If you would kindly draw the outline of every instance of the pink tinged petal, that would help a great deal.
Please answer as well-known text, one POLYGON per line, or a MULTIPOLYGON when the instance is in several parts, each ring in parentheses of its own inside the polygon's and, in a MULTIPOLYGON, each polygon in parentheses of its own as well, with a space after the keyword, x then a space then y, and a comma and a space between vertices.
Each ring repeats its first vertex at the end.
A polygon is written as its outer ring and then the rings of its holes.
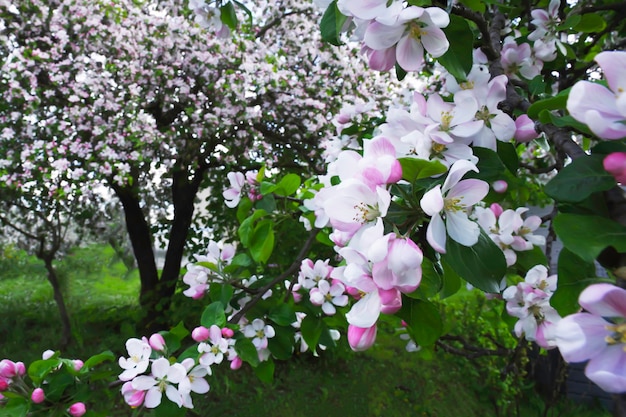
MULTIPOLYGON (((432 56, 436 58, 440 57, 446 53, 449 48, 449 43, 444 32, 439 28, 435 26, 427 26, 422 30, 425 32, 421 37, 421 41, 425 50, 432 56)), ((445 12, 443 13, 448 16, 445 12)))
POLYGON ((376 50, 366 47, 361 50, 368 57, 368 64, 371 69, 378 71, 385 72, 391 70, 394 66, 396 62, 396 51, 395 47, 393 47, 381 50, 376 50))
POLYGON ((459 182, 450 190, 445 199, 450 199, 459 198, 461 206, 468 207, 474 205, 483 199, 489 193, 489 184, 484 181, 477 179, 467 179, 459 182))
POLYGON ((384 50, 393 47, 401 38, 405 30, 405 25, 398 25, 390 26, 382 24, 376 21, 372 21, 369 25, 366 30, 364 37, 364 43, 369 47, 375 50, 384 50))
POLYGON ((468 219, 467 215, 463 212, 458 211, 446 213, 446 226, 449 236, 454 240, 464 246, 472 246, 477 243, 480 233, 480 228, 476 223, 468 219))
POLYGON ((199 377, 195 376, 191 384, 191 391, 192 391, 199 394, 203 394, 207 393, 210 389, 210 386, 208 382, 203 377, 199 377))
POLYGON ((330 316, 335 314, 336 312, 336 310, 333 304, 329 302, 325 302, 322 306, 322 310, 326 315, 330 316))
POLYGON ((610 115, 604 114, 594 110, 586 112, 586 118, 584 122, 588 125, 591 131, 597 136, 602 139, 615 140, 626 138, 626 123, 624 123, 624 117, 620 116, 615 118, 610 115))
POLYGON ((314 288, 312 289, 311 289, 309 294, 310 296, 310 301, 313 305, 320 306, 323 304, 325 299, 324 296, 318 288, 314 288))
POLYGON ((516 130, 514 136, 516 140, 523 143, 526 143, 540 136, 536 131, 534 126, 534 122, 525 114, 519 116, 515 121, 516 130))
POLYGON ((417 71, 423 66, 423 57, 424 49, 421 42, 407 34, 407 35, 401 37, 396 48, 396 57, 399 65, 406 71, 417 71))
POLYGON ((441 216, 438 214, 431 218, 431 220, 427 228, 427 240, 428 242, 434 250, 440 253, 446 253, 445 247, 446 241, 446 232, 445 225, 441 216))
POLYGON ((459 160, 453 164, 443 185, 442 189, 442 193, 445 193, 458 183, 465 174, 471 170, 472 171, 478 172, 478 168, 474 164, 469 161, 465 160, 459 160))
POLYGON ((368 328, 375 324, 380 314, 381 306, 381 301, 377 290, 367 294, 352 306, 351 310, 346 314, 346 318, 349 324, 359 327, 368 328))
POLYGON ((187 371, 183 365, 179 363, 174 363, 170 368, 167 373, 167 381, 174 383, 179 383, 187 376, 187 371))
POLYGON ((508 77, 505 75, 499 75, 491 80, 488 85, 489 89, 488 91, 486 104, 489 110, 494 111, 498 109, 498 104, 506 99, 506 86, 508 82, 508 77))
POLYGON ((588 287, 580 294, 579 301, 580 305, 586 310, 593 314, 605 317, 626 317, 626 290, 610 284, 601 283, 592 285, 588 287))
POLYGON ((358 2, 343 2, 344 6, 348 12, 352 14, 356 17, 361 19, 368 20, 373 19, 384 13, 387 8, 387 0, 362 0, 358 2))
POLYGON ((438 185, 433 188, 425 193, 420 201, 420 205, 426 214, 430 216, 434 216, 443 210, 444 206, 444 200, 442 194, 441 187, 442 186, 438 185))
POLYGON ((622 51, 607 51, 597 54, 594 60, 599 64, 603 71, 608 84, 610 88, 613 92, 623 94, 626 90, 626 73, 623 68, 626 68, 626 52, 622 51))
POLYGON ((462 138, 468 138, 477 134, 485 125, 483 120, 473 121, 467 122, 454 126, 450 131, 451 134, 457 137, 462 138))
POLYGON ((591 358, 585 370, 585 375, 604 390, 610 393, 619 393, 626 392, 626 351, 624 351, 622 343, 608 347, 601 355, 595 356, 591 358))
POLYGON ((368 328, 361 328, 356 326, 350 325, 348 328, 348 341, 351 348, 355 351, 362 351, 366 350, 372 346, 375 341, 376 337, 377 329, 375 325, 368 328))
POLYGON ((557 323, 557 327, 555 333, 556 342, 562 356, 568 362, 582 362, 603 353, 607 346, 605 338, 610 333, 606 328, 608 323, 600 317, 585 313, 578 313, 566 317, 557 323))

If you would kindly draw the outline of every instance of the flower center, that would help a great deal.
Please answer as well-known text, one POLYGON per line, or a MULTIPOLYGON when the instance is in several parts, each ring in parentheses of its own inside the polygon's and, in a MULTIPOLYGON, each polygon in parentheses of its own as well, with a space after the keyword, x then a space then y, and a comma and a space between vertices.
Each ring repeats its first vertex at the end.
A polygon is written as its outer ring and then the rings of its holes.
POLYGON ((264 331, 263 329, 256 331, 256 337, 260 339, 263 339, 265 336, 264 331))
POLYGON ((414 39, 418 40, 422 39, 420 38, 427 33, 424 29, 424 27, 423 23, 416 20, 414 21, 413 21, 408 24, 408 28, 409 36, 414 39))
POLYGON ((457 197, 455 198, 448 198, 444 199, 444 211, 453 211, 451 212, 463 210, 463 206, 460 204, 461 200, 461 198, 457 197))
POLYGON ((625 345, 624 349, 626 352, 626 323, 619 323, 621 324, 607 325, 606 329, 612 333, 610 335, 606 336, 605 340, 609 345, 613 345, 621 343, 625 345))
POLYGON ((450 124, 452 120, 453 116, 451 113, 446 111, 441 113, 441 121, 440 125, 441 131, 448 131, 450 128, 450 124))
POLYGON ((361 202, 353 207, 356 210, 355 217, 352 219, 356 222, 363 224, 370 221, 374 220, 381 215, 381 214, 377 207, 361 202))

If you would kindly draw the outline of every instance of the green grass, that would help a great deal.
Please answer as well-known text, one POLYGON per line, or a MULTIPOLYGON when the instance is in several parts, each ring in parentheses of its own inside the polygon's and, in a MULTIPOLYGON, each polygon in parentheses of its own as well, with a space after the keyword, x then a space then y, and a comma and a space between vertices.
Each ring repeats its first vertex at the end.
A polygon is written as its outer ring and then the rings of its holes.
MULTIPOLYGON (((352 353, 346 346, 345 338, 341 340, 341 348, 331 352, 322 352, 319 358, 306 353, 284 362, 277 361, 274 380, 270 385, 260 382, 248 366, 233 372, 226 366, 216 367, 209 379, 211 390, 207 395, 194 397, 196 408, 190 415, 244 417, 252 416, 293 417, 327 416, 332 417, 370 416, 401 417, 413 416, 446 417, 494 417, 519 415, 524 416, 543 416, 545 404, 525 382, 519 381, 523 388, 515 403, 499 414, 489 398, 507 390, 507 386, 498 386, 499 378, 483 379, 485 367, 498 369, 495 362, 473 362, 438 352, 429 359, 423 353, 407 353, 404 348, 405 342, 399 339, 392 323, 382 323, 376 343, 368 352, 352 353)), ((125 354, 124 343, 129 337, 136 337, 134 323, 140 312, 137 300, 139 281, 136 273, 128 274, 122 263, 115 260, 113 251, 108 248, 96 246, 79 249, 58 264, 72 321, 75 341, 61 356, 82 359, 110 348, 117 356, 125 354)), ((9 256, 0 257, 0 332, 0 359, 8 358, 28 363, 40 358, 43 350, 56 348, 60 333, 57 308, 52 299, 52 291, 45 277, 45 271, 38 261, 14 249, 9 256)), ((116 392, 97 391, 91 406, 113 417, 131 416, 132 412, 116 392)), ((588 409, 563 400, 550 410, 547 416, 572 417, 602 417, 610 415, 598 409, 588 409)), ((481 314, 476 314, 478 325, 485 325, 481 314)), ((117 364, 109 365, 117 373, 117 364)))

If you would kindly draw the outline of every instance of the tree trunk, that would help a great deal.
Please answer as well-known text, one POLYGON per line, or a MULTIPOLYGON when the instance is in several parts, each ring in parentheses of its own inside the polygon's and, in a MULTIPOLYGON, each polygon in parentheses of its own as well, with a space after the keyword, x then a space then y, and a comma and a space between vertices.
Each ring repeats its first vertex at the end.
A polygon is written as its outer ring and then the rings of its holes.
POLYGON ((44 261, 46 269, 48 273, 48 279, 53 289, 54 299, 58 308, 62 325, 62 335, 60 343, 60 349, 63 350, 70 344, 72 338, 71 331, 71 325, 69 315, 64 300, 57 274, 52 262, 52 258, 47 256, 39 258, 44 261))

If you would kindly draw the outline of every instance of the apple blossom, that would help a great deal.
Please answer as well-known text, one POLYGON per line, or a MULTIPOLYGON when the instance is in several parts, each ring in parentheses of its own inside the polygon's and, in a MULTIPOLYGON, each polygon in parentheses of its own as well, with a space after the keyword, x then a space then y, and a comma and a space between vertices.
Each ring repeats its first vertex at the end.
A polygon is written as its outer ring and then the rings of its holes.
POLYGON ((187 371, 184 366, 178 363, 170 364, 167 358, 158 358, 152 364, 151 369, 152 373, 151 376, 144 375, 138 376, 132 380, 132 388, 136 390, 146 391, 144 406, 147 408, 155 408, 161 403, 162 397, 164 391, 169 400, 175 403, 181 408, 183 401, 181 393, 173 384, 178 384, 187 376, 187 371))
POLYGON ((127 381, 122 385, 121 392, 124 398, 124 401, 130 406, 134 408, 138 407, 142 405, 145 399, 146 391, 137 390, 132 387, 132 381, 127 381))
POLYGON ((164 351, 166 348, 165 341, 162 335, 158 333, 154 333, 156 334, 151 335, 149 339, 149 344, 152 349, 156 351, 164 351))
POLYGON ((624 68, 626 68, 626 51, 612 51, 610 52, 602 52, 595 56, 595 60, 602 69, 609 87, 608 89, 600 84, 584 81, 579 81, 572 88, 567 99, 567 109, 573 118, 587 125, 593 133, 602 139, 613 140, 626 138, 626 94, 622 93, 626 90, 626 77, 624 77, 624 68))
POLYGON ((427 241, 437 252, 445 253, 446 235, 446 230, 452 239, 465 246, 473 246, 478 240, 480 230, 477 224, 468 219, 467 211, 487 194, 490 186, 483 181, 476 179, 460 180, 469 170, 478 171, 473 163, 463 160, 459 160, 453 164, 443 185, 438 185, 425 193, 420 202, 422 208, 431 218, 427 228, 427 241), (445 223, 441 215, 445 215, 445 223))
POLYGON ((515 119, 515 126, 516 128, 514 138, 519 142, 523 143, 527 143, 540 136, 535 129, 535 124, 526 114, 522 114, 515 119))
POLYGON ((209 329, 203 326, 198 326, 193 330, 191 335, 193 340, 197 342, 202 342, 208 339, 209 337, 209 329))
POLYGON ((580 294, 579 303, 585 311, 567 316, 557 324, 555 333, 556 343, 563 358, 568 362, 579 362, 588 361, 585 371, 585 375, 607 392, 616 393, 626 392, 626 352, 624 348, 626 341, 626 326, 624 322, 626 315, 626 290, 610 284, 601 283, 589 286, 580 294))
POLYGON ((152 349, 146 339, 144 340, 132 338, 126 342, 126 347, 127 351, 130 356, 129 358, 120 357, 118 362, 120 367, 125 370, 119 375, 119 379, 123 381, 128 381, 134 378, 148 369, 150 356, 152 352, 152 349))
POLYGON ((367 27, 364 38, 365 45, 374 50, 380 51, 395 48, 397 62, 405 71, 416 71, 422 67, 424 60, 423 55, 425 50, 434 57, 441 57, 448 49, 449 43, 441 28, 447 27, 450 21, 448 14, 442 9, 435 7, 424 8, 415 6, 410 6, 401 10, 396 19, 387 18, 384 23, 380 21, 372 21, 367 27))
POLYGON ((310 300, 312 304, 322 307, 323 312, 327 315, 333 315, 337 312, 335 306, 346 306, 348 302, 348 296, 343 293, 345 289, 342 283, 338 282, 330 283, 327 279, 319 282, 317 287, 315 287, 310 290, 310 300))
POLYGON ((180 363, 187 369, 187 375, 179 384, 179 390, 182 396, 182 405, 187 408, 193 408, 193 405, 190 393, 193 392, 200 394, 205 394, 210 390, 210 386, 204 377, 208 374, 208 369, 202 366, 195 366, 195 361, 191 358, 187 358, 180 363))
POLYGON ((268 338, 271 338, 275 336, 275 331, 273 327, 265 324, 265 323, 262 319, 256 318, 258 319, 254 319, 252 323, 247 325, 243 328, 243 332, 246 337, 252 338, 252 342, 257 349, 258 350, 267 348, 268 342, 268 338))

